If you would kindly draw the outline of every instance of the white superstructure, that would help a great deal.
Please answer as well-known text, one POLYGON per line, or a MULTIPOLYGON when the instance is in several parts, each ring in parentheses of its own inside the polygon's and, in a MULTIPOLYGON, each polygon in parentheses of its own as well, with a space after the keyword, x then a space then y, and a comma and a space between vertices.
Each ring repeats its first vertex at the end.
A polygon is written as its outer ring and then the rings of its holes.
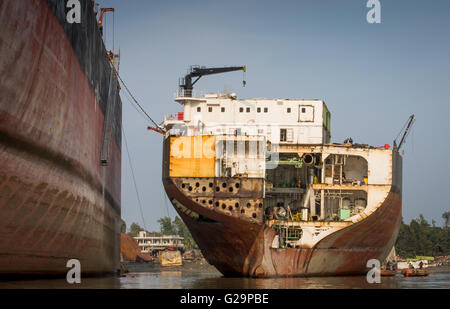
POLYGON ((237 100, 236 94, 207 94, 203 98, 189 97, 178 97, 174 99, 184 106, 184 112, 165 118, 165 124, 166 128, 171 125, 178 124, 186 124, 186 131, 183 135, 191 136, 198 135, 232 135, 265 136, 268 142, 278 144, 321 144, 330 142, 330 114, 323 100, 264 99, 260 98, 237 100))

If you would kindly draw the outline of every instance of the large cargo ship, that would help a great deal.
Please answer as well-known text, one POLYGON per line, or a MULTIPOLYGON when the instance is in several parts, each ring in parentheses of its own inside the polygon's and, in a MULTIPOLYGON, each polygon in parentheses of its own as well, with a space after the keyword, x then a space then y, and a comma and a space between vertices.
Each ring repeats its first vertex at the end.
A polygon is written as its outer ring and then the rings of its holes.
POLYGON ((98 26, 92 0, 71 1, 70 7, 67 1, 57 0, 1 0, 0 5, 0 138, 0 275, 61 275, 67 273, 66 263, 70 259, 80 260, 82 274, 95 274, 112 273, 119 270, 121 193, 121 115, 122 109, 117 80, 98 26), (67 14, 78 4, 81 11, 79 23, 67 14))
POLYGON ((331 143, 330 113, 324 101, 297 99, 254 99, 238 100, 235 94, 210 94, 194 97, 190 81, 174 100, 184 107, 183 112, 165 117, 164 126, 163 167, 163 183, 169 199, 188 227, 207 260, 226 276, 270 277, 285 276, 361 275, 367 272, 367 262, 371 259, 384 260, 392 249, 397 237, 401 220, 402 188, 402 158, 396 146, 376 147, 353 143, 349 138, 343 144, 331 143))

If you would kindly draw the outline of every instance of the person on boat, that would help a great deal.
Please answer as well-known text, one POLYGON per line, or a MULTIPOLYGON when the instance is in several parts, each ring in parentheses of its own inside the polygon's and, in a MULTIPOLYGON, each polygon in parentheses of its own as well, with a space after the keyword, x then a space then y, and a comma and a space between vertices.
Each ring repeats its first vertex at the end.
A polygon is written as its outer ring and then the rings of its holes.
POLYGON ((419 266, 420 269, 423 269, 423 261, 420 261, 419 266))
POLYGON ((389 260, 386 264, 385 269, 387 270, 391 270, 391 263, 389 260))
POLYGON ((395 271, 397 271, 397 265, 396 261, 393 261, 392 269, 395 271))
POLYGON ((271 208, 266 208, 265 212, 266 216, 266 217, 268 220, 272 220, 274 217, 274 213, 271 208))
POLYGON ((409 269, 414 269, 414 265, 413 267, 412 263, 409 263, 409 269))

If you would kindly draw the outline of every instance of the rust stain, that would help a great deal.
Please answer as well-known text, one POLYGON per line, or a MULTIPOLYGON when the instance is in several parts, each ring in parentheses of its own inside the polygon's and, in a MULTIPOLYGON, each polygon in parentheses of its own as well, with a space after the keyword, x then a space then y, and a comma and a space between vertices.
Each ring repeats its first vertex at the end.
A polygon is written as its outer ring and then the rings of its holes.
MULTIPOLYGON (((196 217, 189 216, 176 207, 177 211, 188 227, 207 260, 225 275, 257 277, 299 276, 344 275, 361 274, 365 272, 367 259, 376 258, 382 260, 386 257, 397 235, 401 219, 401 196, 395 184, 385 200, 372 214, 355 223, 345 222, 339 230, 323 238, 312 248, 270 248, 276 234, 275 230, 264 224, 262 210, 250 204, 251 211, 259 211, 257 219, 243 216, 232 207, 228 208, 233 203, 238 203, 241 208, 249 200, 263 202, 261 190, 263 186, 260 179, 234 178, 174 178, 169 176, 169 143, 165 139, 163 157, 163 183, 169 199, 178 201, 186 209, 196 213, 196 217), (225 207, 221 207, 222 201, 225 207), (217 200, 219 205, 215 206, 217 200), (236 188, 237 183, 240 188, 236 188)), ((319 226, 326 226, 330 224, 319 222, 319 226)), ((394 173, 401 173, 401 168, 394 171, 394 173)))

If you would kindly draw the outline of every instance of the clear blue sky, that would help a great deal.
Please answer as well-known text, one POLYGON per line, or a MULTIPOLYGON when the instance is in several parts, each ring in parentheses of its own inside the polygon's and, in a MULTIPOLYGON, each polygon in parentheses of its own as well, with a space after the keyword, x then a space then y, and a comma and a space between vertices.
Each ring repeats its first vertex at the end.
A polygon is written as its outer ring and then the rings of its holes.
MULTIPOLYGON (((450 210, 450 145, 447 139, 450 133, 449 115, 450 107, 450 1, 381 0, 381 24, 370 24, 366 22, 367 0, 332 1, 178 1, 100 0, 101 7, 115 7, 114 22, 114 45, 121 53, 120 73, 137 98, 156 121, 162 121, 164 114, 181 111, 181 106, 173 100, 179 77, 183 76, 190 65, 222 66, 247 65, 246 87, 242 88, 242 71, 203 78, 196 85, 196 90, 215 92, 231 86, 240 98, 262 97, 271 98, 309 98, 324 99, 332 114, 332 141, 341 143, 346 137, 352 137, 355 142, 376 145, 391 144, 411 113, 415 113, 417 120, 404 148, 403 193, 403 216, 406 223, 420 214, 442 226, 442 212, 450 210)), ((148 123, 131 105, 122 90, 123 122, 133 162, 147 228, 158 231, 157 219, 168 214, 173 218, 176 214, 166 196, 161 183, 162 135, 146 130, 148 123)), ((122 216, 129 226, 133 221, 143 225, 140 214, 125 147, 123 142, 122 161, 122 216)), ((107 45, 112 46, 113 15, 105 15, 105 29, 107 45)))

